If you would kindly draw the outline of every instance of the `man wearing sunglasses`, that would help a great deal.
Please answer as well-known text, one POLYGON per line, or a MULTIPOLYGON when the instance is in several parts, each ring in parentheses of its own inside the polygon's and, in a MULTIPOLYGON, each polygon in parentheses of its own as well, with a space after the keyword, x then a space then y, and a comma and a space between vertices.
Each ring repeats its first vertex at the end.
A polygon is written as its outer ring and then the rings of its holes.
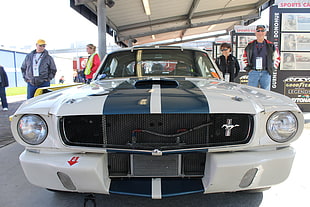
POLYGON ((50 86, 50 82, 55 76, 57 70, 56 67, 55 63, 53 59, 49 54, 47 50, 45 50, 46 43, 44 40, 40 39, 36 42, 36 49, 31 52, 26 56, 24 61, 21 67, 21 72, 22 70, 23 77, 27 84, 27 99, 29 99, 33 97, 37 88, 46 87, 50 86))
POLYGON ((257 39, 249 42, 244 51, 243 60, 246 66, 244 69, 248 72, 248 85, 265 89, 270 91, 271 80, 271 76, 274 70, 277 69, 280 63, 280 58, 278 48, 270 41, 265 38, 267 32, 265 25, 257 25, 255 33, 257 39))

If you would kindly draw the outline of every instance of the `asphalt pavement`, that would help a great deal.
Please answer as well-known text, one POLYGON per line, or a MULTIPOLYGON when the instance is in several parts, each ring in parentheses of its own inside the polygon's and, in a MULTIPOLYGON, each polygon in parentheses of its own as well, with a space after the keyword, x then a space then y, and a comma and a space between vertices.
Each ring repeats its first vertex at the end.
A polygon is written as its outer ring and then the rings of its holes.
POLYGON ((7 96, 8 106, 9 111, 2 111, 2 106, 0 106, 0 148, 9 144, 10 144, 15 141, 13 137, 10 129, 10 125, 9 116, 13 115, 18 108, 26 99, 26 95, 19 95, 17 96, 7 96))

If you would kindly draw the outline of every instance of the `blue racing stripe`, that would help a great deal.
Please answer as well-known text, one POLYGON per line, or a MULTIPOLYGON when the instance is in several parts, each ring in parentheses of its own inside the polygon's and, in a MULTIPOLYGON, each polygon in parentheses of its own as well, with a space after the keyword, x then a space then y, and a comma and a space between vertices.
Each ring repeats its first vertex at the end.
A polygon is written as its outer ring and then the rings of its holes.
POLYGON ((113 179, 112 177, 109 192, 111 193, 125 195, 132 195, 146 197, 152 197, 152 179, 150 178, 133 178, 113 179))
POLYGON ((178 79, 175 81, 179 84, 174 85, 170 85, 174 80, 170 79, 167 81, 157 82, 150 79, 143 82, 142 86, 135 87, 135 80, 125 81, 115 88, 108 96, 104 104, 103 113, 107 115, 112 114, 138 114, 161 113, 209 113, 209 105, 207 99, 199 87, 190 81, 182 79, 178 79), (152 84, 160 85, 160 89, 152 89, 152 84), (155 93, 159 96, 150 96, 155 93), (156 97, 152 99, 151 97, 156 97))
POLYGON ((209 113, 209 105, 207 99, 201 90, 195 84, 190 81, 184 80, 178 80, 179 86, 174 88, 162 88, 161 91, 162 113, 209 113))
POLYGON ((141 114, 150 113, 150 93, 148 88, 140 88, 138 89, 134 87, 135 86, 130 83, 131 82, 125 81, 115 88, 108 96, 104 104, 103 113, 104 114, 108 115, 109 114, 141 114))
MULTIPOLYGON (((112 177, 109 192, 111 193, 124 195, 128 195, 146 197, 152 197, 152 178, 133 178, 113 179, 112 177)), ((161 187, 162 197, 169 197, 173 196, 190 194, 197 193, 204 193, 204 187, 201 178, 190 178, 192 179, 184 178, 161 178, 161 187)))

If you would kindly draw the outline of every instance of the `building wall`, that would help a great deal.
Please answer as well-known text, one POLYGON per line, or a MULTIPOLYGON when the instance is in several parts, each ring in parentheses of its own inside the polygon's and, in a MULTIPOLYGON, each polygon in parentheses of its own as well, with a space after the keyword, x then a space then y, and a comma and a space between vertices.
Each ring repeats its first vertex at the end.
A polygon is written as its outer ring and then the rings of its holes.
POLYGON ((2 65, 7 73, 9 81, 9 87, 19 87, 26 86, 26 84, 23 79, 22 77, 21 70, 20 68, 24 59, 26 55, 26 53, 13 51, 0 49, 0 65, 2 65))

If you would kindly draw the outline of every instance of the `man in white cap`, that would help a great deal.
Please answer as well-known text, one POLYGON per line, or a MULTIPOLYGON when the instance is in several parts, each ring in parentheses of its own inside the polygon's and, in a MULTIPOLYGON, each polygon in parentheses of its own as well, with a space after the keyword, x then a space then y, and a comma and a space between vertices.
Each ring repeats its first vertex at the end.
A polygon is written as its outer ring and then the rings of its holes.
POLYGON ((40 39, 36 42, 36 50, 34 50, 27 55, 21 67, 21 72, 22 70, 23 77, 27 84, 27 99, 29 99, 33 97, 37 88, 46 87, 50 86, 50 81, 54 78, 57 71, 57 69, 55 63, 53 59, 49 54, 47 50, 45 49, 46 43, 44 40, 40 39))

